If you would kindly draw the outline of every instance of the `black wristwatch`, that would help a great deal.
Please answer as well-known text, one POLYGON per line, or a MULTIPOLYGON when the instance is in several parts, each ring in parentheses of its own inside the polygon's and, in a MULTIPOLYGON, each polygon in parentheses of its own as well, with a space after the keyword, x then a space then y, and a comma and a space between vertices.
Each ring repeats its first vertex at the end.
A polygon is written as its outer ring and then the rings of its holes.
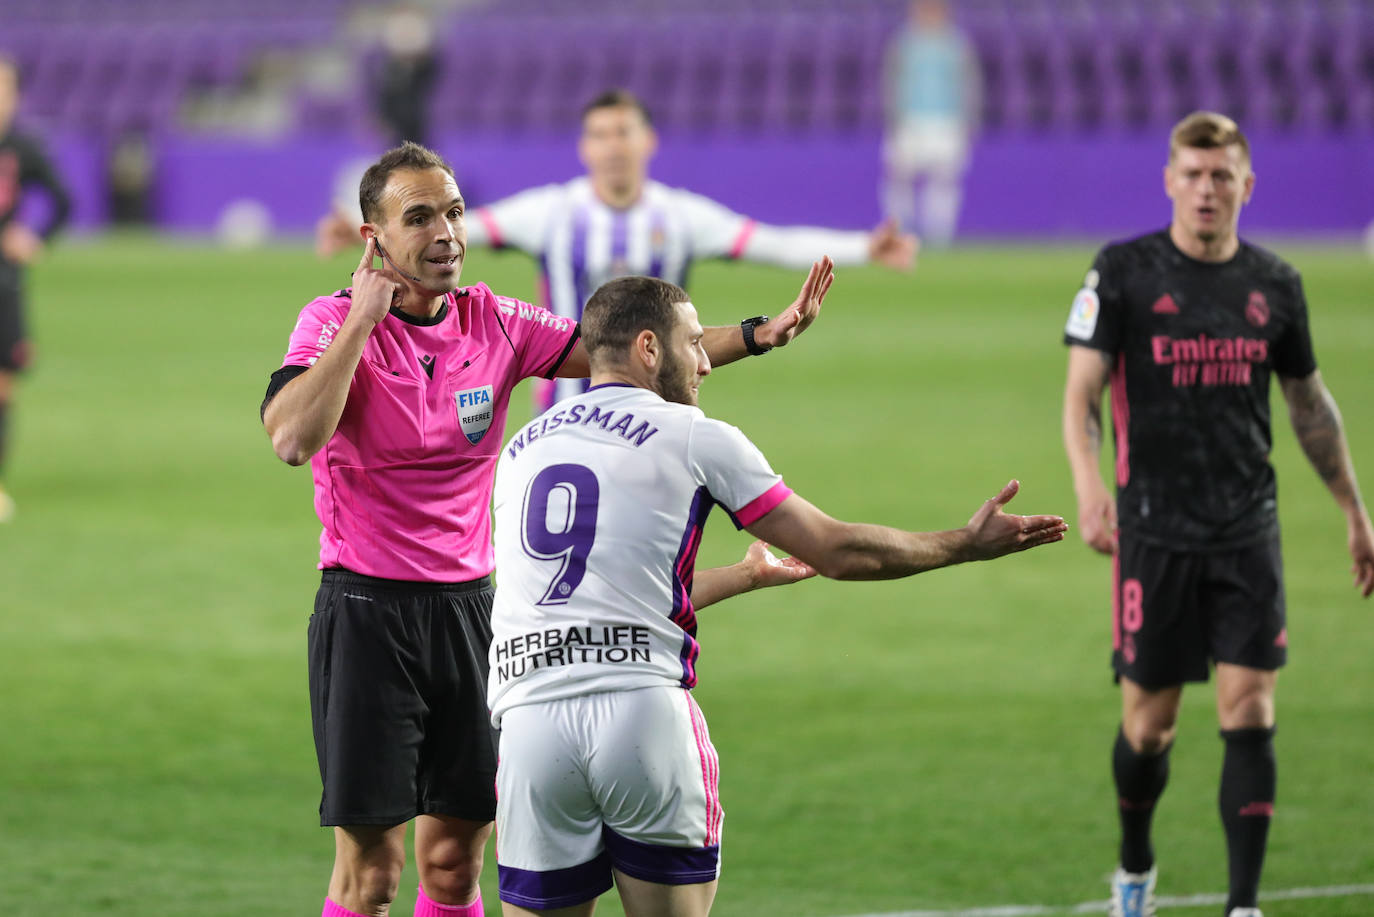
POLYGON ((766 323, 771 319, 766 314, 742 320, 741 325, 743 339, 748 353, 755 356, 765 354, 772 348, 760 346, 755 339, 755 328, 766 323))

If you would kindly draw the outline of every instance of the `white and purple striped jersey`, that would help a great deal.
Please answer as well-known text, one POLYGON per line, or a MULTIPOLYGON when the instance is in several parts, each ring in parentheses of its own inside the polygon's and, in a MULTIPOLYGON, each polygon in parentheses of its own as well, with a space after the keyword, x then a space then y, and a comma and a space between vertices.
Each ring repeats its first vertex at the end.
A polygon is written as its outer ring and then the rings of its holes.
MULTIPOLYGON (((653 276, 684 286, 693 260, 719 258, 752 260, 803 269, 823 255, 830 255, 837 265, 865 263, 869 256, 869 233, 806 227, 777 227, 757 222, 699 194, 648 180, 638 201, 627 209, 616 209, 599 200, 587 176, 567 182, 535 187, 477 209, 467 218, 468 244, 518 248, 540 259, 543 305, 555 314, 579 321, 584 304, 601 284, 616 277, 633 274, 653 276)), ((586 379, 558 379, 536 392, 536 410, 543 411, 558 400, 587 389, 586 379)))
POLYGON ((772 510, 791 493, 758 450, 736 427, 706 417, 697 407, 666 402, 653 391, 626 385, 599 385, 531 421, 507 443, 498 462, 494 498, 496 573, 488 697, 495 726, 512 706, 592 693, 665 685, 692 688, 696 682, 696 618, 690 597, 697 549, 710 507, 719 503, 742 529, 772 510))

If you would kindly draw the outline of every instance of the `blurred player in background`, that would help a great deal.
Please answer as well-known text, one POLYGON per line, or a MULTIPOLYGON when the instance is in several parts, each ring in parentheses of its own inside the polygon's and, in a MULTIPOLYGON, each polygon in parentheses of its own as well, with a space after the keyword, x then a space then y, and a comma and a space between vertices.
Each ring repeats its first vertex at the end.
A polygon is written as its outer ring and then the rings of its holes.
MULTIPOLYGON (((382 55, 375 78, 375 110, 393 146, 408 141, 423 145, 429 143, 429 106, 440 72, 440 58, 435 47, 435 26, 421 9, 400 3, 388 12, 382 26, 382 55)), ((357 238, 355 225, 353 239, 357 238)))
POLYGON ((925 242, 938 246, 948 245, 954 237, 962 195, 962 179, 968 164, 971 142, 981 118, 982 80, 976 53, 966 37, 954 26, 945 0, 911 0, 907 25, 892 39, 886 52, 884 90, 886 125, 882 198, 885 213, 905 229, 919 229, 925 242), (919 208, 916 186, 921 185, 919 208))
POLYGON ((16 507, 3 482, 9 414, 14 400, 17 376, 29 363, 30 347, 24 322, 23 295, 24 268, 41 256, 48 241, 66 224, 70 211, 70 198, 37 140, 12 129, 20 94, 18 66, 14 60, 0 53, 0 524, 12 518, 16 507), (50 198, 51 211, 45 227, 37 233, 19 219, 23 193, 33 187, 41 188, 50 198))
MULTIPOLYGON (((386 154, 364 174, 359 192, 365 248, 350 288, 311 301, 298 317, 281 368, 272 374, 261 415, 276 455, 293 466, 311 462, 317 512, 323 525, 319 567, 324 570, 308 632, 312 720, 322 781, 321 824, 335 827, 336 856, 324 917, 387 913, 404 864, 406 825, 415 820, 415 856, 421 884, 415 912, 420 917, 476 917, 483 913, 478 880, 495 810, 495 745, 485 698, 493 567, 489 512, 493 474, 512 389, 524 378, 589 373, 576 322, 493 293, 484 285, 458 286, 466 250, 465 205, 448 164, 430 150, 408 143, 386 154)), ((770 321, 707 329, 705 347, 719 363, 785 345, 813 321, 820 307, 799 299, 770 321)), ((740 564, 721 569, 717 583, 722 596, 760 585, 764 554, 755 548, 740 564)))
POLYGON ((1156 868, 1150 833, 1153 810, 1165 787, 1184 682, 1204 682, 1215 667, 1217 712, 1225 749, 1218 799, 1228 849, 1230 881, 1226 912, 1231 917, 1258 917, 1257 894, 1276 792, 1275 697, 1277 670, 1286 662, 1287 634, 1274 470, 1270 464, 1270 377, 1276 374, 1298 441, 1345 516, 1356 589, 1367 598, 1374 590, 1374 533, 1360 494, 1337 407, 1316 366, 1300 274, 1276 256, 1238 238, 1238 218, 1255 185, 1248 142, 1232 119, 1200 111, 1180 120, 1171 133, 1164 185, 1173 207, 1169 229, 1102 248, 1073 304, 1063 339, 1070 345, 1062 433, 1076 489, 1080 531, 1091 548, 1114 557, 1113 665, 1122 690, 1122 720, 1112 756, 1122 834, 1120 864, 1112 882, 1112 913, 1121 917, 1153 915, 1156 868), (1102 392, 1110 385, 1116 448, 1116 502, 1099 476, 1102 392))
MULTIPOLYGON (((488 697, 501 734, 498 779, 498 852, 501 894, 505 914, 591 915, 597 897, 616 884, 629 917, 705 917, 718 883, 723 812, 719 799, 719 764, 702 714, 689 692, 697 682, 696 612, 720 598, 721 581, 693 578, 694 561, 707 514, 719 502, 737 526, 795 555, 772 569, 783 582, 814 571, 838 579, 891 579, 1061 541, 1066 527, 1058 516, 1013 516, 1002 511, 1018 490, 1012 481, 961 529, 916 533, 836 520, 793 493, 739 429, 708 418, 697 407, 699 386, 711 369, 696 311, 683 289, 656 278, 626 277, 606 282, 588 302, 583 325, 593 386, 534 420, 514 436, 499 459, 494 500, 499 587, 495 597, 488 697)), ((801 295, 819 307, 830 285, 832 264, 825 258, 811 269, 801 295)))
MULTIPOLYGON (((650 180, 648 167, 658 145, 647 107, 631 93, 616 89, 597 96, 584 109, 578 151, 588 174, 565 183, 540 186, 475 209, 469 228, 469 244, 517 248, 541 259, 544 304, 554 313, 577 321, 588 298, 605 280, 629 274, 655 276, 683 285, 693 261, 706 258, 736 258, 804 269, 825 252, 841 265, 874 262, 905 271, 913 267, 918 241, 887 222, 871 232, 772 226, 744 217, 703 196, 650 180)), ((585 379, 562 379, 535 389, 536 410, 542 411, 556 400, 586 388, 585 379)), ((346 232, 333 220, 319 226, 318 239, 346 238, 346 232)), ((319 250, 327 252, 332 248, 322 240, 319 250)))

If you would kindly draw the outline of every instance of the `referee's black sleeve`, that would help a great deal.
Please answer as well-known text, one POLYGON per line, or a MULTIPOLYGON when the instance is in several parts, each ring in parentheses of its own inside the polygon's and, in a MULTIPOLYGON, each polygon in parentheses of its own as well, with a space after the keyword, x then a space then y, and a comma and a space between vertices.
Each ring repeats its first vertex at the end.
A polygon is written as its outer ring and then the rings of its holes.
POLYGON ((266 407, 283 387, 293 379, 304 373, 308 367, 296 365, 289 365, 280 368, 271 375, 264 398, 260 407, 260 420, 264 419, 266 407))

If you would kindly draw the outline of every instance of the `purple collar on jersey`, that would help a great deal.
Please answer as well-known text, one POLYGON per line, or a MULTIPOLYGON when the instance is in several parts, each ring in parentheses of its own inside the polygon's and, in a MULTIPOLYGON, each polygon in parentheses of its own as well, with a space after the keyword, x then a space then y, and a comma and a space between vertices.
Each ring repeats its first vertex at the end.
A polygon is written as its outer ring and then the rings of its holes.
POLYGON ((590 391, 614 387, 637 388, 641 387, 628 383, 623 383, 609 382, 590 386, 587 390, 590 391))

